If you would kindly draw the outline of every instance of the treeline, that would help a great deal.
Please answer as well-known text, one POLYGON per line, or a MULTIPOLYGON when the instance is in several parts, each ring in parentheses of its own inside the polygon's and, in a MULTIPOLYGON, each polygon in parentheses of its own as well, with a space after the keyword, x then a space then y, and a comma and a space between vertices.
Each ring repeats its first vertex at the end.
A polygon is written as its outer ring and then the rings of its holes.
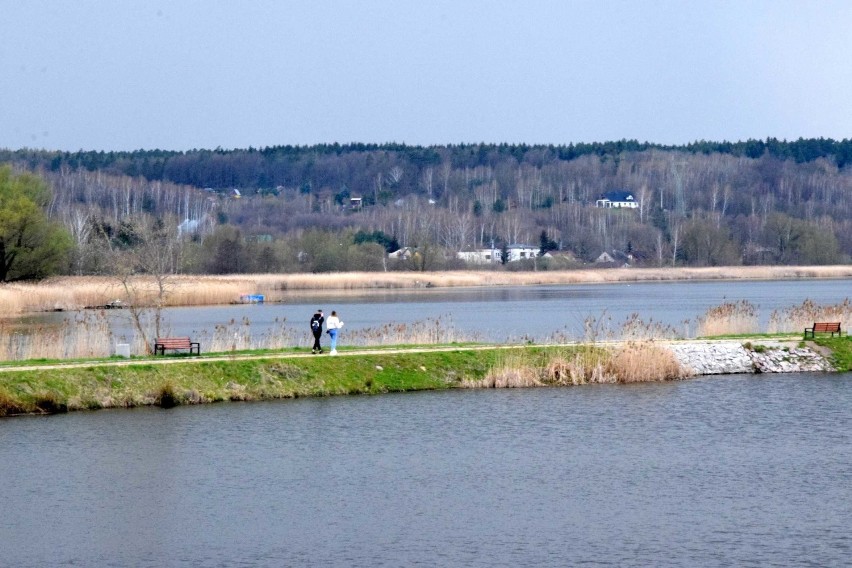
MULTIPOLYGON (((166 181, 200 187, 262 189, 301 182, 353 187, 358 185, 324 170, 324 158, 334 157, 344 164, 352 164, 346 156, 373 156, 377 162, 388 161, 409 169, 419 170, 448 162, 455 168, 489 166, 493 167, 508 157, 518 162, 541 166, 554 161, 568 161, 585 156, 616 159, 624 153, 657 150, 695 154, 718 154, 756 159, 766 155, 776 159, 805 163, 826 158, 842 169, 852 161, 852 139, 836 140, 829 138, 801 139, 790 141, 768 138, 733 142, 698 141, 680 146, 669 146, 631 140, 560 145, 492 144, 465 144, 423 147, 400 144, 324 144, 309 146, 282 145, 263 148, 198 150, 185 151, 141 150, 126 152, 85 151, 67 152, 40 150, 0 150, 0 162, 24 163, 28 169, 58 171, 63 167, 145 178, 150 181, 166 181)), ((353 172, 338 169, 337 174, 348 175, 353 172)), ((369 169, 370 160, 363 164, 369 169)))
POLYGON ((852 140, 804 139, 790 142, 771 139, 740 142, 701 142, 675 147, 627 141, 560 146, 485 144, 421 147, 398 144, 365 144, 269 147, 264 149, 63 153, 35 150, 0 151, 0 159, 12 162, 17 169, 39 172, 55 193, 49 207, 51 217, 62 221, 74 238, 75 252, 67 270, 82 274, 108 271, 114 262, 103 262, 105 249, 114 254, 132 250, 150 233, 176 241, 170 270, 189 272, 322 271, 358 269, 434 269, 463 267, 455 253, 481 247, 501 247, 509 243, 547 244, 555 259, 503 267, 540 269, 584 265, 606 252, 620 264, 645 265, 827 264, 848 262, 852 254, 852 168, 852 140), (595 200, 611 189, 632 192, 639 207, 632 210, 598 209, 595 200), (386 258, 389 242, 418 252, 405 262, 386 258), (372 243, 362 235, 382 235, 372 243))

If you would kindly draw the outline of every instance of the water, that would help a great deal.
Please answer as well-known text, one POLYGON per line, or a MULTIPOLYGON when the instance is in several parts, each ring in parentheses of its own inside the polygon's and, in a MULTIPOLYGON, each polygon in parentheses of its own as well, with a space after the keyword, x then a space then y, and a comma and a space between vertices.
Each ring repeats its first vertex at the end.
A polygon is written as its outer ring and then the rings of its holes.
MULTIPOLYGON (((790 308, 810 299, 820 304, 836 304, 852 296, 852 279, 833 280, 738 281, 680 282, 518 287, 429 289, 415 291, 373 292, 360 295, 347 295, 331 302, 327 296, 298 295, 298 299, 281 304, 216 306, 166 309, 165 314, 169 334, 188 335, 201 340, 211 337, 216 326, 249 319, 252 335, 261 335, 283 320, 308 334, 308 322, 315 309, 338 310, 348 330, 374 329, 389 323, 411 323, 440 318, 445 326, 450 325, 464 334, 490 341, 544 340, 556 334, 582 339, 584 321, 588 318, 610 321, 613 329, 618 330, 631 314, 637 314, 646 322, 656 322, 672 327, 686 337, 694 330, 696 320, 709 308, 727 301, 747 300, 758 307, 761 324, 764 328, 772 311, 790 308)), ((128 340, 132 333, 127 314, 120 310, 107 312, 112 321, 112 327, 118 339, 128 340)), ((41 314, 37 319, 42 322, 67 318, 68 314, 41 314)))
POLYGON ((0 518, 0 566, 555 566, 578 565, 734 566, 846 566, 852 554, 852 372, 840 375, 729 376, 662 384, 421 393, 148 409, 89 412, 0 420, 0 479, 4 514, 0 518))

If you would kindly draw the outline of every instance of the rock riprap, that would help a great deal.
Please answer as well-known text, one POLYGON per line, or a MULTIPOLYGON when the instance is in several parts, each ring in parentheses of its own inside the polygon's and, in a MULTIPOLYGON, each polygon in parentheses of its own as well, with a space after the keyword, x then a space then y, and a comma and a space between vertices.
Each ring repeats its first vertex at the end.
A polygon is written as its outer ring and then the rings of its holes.
POLYGON ((830 362, 820 354, 808 348, 766 348, 762 350, 748 351, 751 357, 757 372, 766 373, 813 372, 827 372, 835 370, 830 362))
POLYGON ((748 373, 828 372, 834 370, 830 362, 824 357, 812 349, 800 347, 766 346, 752 346, 749 350, 738 341, 715 341, 709 342, 691 341, 668 346, 682 366, 692 370, 697 375, 748 373))

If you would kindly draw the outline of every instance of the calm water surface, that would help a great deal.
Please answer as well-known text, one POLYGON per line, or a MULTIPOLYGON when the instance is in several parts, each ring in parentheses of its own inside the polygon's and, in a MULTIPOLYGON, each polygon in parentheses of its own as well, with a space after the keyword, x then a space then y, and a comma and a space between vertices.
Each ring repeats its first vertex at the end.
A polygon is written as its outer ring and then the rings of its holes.
POLYGON ((3 511, 0 521, 0 566, 533 566, 600 565, 683 566, 849 566, 852 549, 852 374, 714 377, 667 384, 447 392, 225 404, 183 408, 106 411, 0 420, 0 477, 3 511))
MULTIPOLYGON (((727 301, 747 300, 758 308, 760 323, 764 327, 772 312, 800 305, 806 298, 821 304, 837 304, 852 296, 852 279, 831 280, 736 281, 636 283, 553 286, 429 289, 413 291, 374 292, 361 295, 347 295, 337 299, 303 293, 286 303, 259 305, 238 305, 168 309, 164 312, 170 334, 189 335, 202 341, 202 348, 217 326, 249 319, 252 335, 260 335, 284 321, 307 333, 307 323, 315 309, 338 310, 348 330, 375 329, 390 323, 412 323, 441 318, 442 324, 487 341, 544 340, 557 334, 582 339, 584 322, 588 317, 605 321, 615 332, 633 314, 637 314, 646 322, 655 322, 674 327, 681 335, 690 336, 696 321, 707 309, 727 301)), ((108 311, 116 338, 127 340, 132 333, 128 315, 121 310, 108 311)), ((28 317, 28 323, 57 321, 69 314, 42 314, 28 317)))

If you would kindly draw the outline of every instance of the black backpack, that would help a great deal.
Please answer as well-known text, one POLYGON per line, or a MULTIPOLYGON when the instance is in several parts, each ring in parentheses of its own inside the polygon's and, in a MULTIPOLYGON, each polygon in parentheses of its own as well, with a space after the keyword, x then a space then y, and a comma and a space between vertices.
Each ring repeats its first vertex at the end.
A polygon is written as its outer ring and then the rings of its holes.
POLYGON ((314 318, 312 318, 310 323, 312 331, 316 331, 320 329, 320 323, 318 319, 314 318))

